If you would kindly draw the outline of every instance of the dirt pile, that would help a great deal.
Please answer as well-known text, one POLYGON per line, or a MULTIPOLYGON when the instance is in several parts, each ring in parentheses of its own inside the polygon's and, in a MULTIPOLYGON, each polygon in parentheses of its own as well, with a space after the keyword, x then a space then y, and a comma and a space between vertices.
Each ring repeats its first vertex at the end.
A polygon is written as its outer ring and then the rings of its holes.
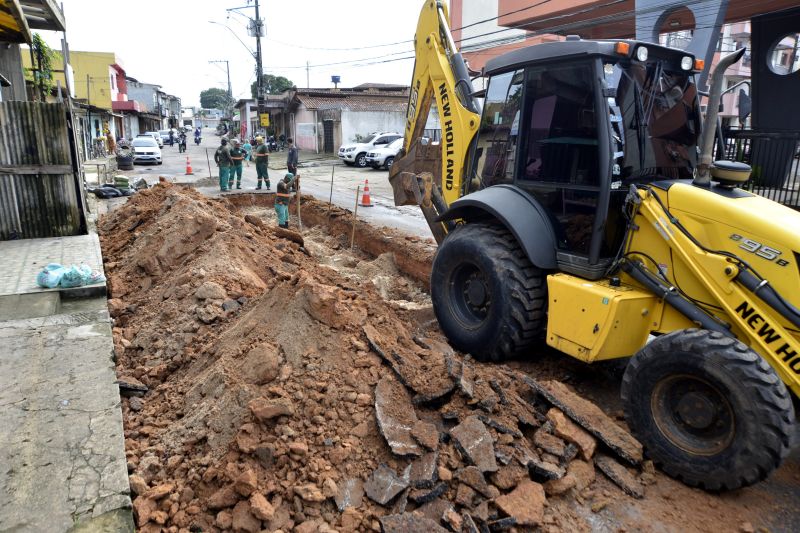
POLYGON ((590 525, 560 502, 567 501, 601 509, 610 494, 591 490, 597 466, 638 497, 648 476, 628 470, 614 458, 640 464, 641 448, 622 429, 557 382, 536 382, 505 367, 479 365, 454 353, 439 337, 425 334, 407 304, 424 307, 416 287, 399 278, 389 256, 360 262, 330 252, 339 246, 322 235, 305 235, 304 245, 278 237, 258 219, 223 201, 208 199, 189 189, 163 184, 135 196, 128 204, 99 222, 109 284, 118 370, 122 391, 126 446, 137 523, 141 531, 364 531, 465 530, 505 529, 588 530, 590 525))

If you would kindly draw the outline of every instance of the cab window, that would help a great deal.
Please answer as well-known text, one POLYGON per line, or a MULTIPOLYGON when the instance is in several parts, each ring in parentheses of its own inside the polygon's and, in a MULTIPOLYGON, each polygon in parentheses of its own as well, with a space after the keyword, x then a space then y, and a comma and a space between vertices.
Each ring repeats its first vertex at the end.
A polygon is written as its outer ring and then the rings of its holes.
POLYGON ((479 179, 484 187, 502 183, 512 183, 516 161, 516 151, 519 135, 520 110, 522 101, 524 71, 519 70, 498 75, 491 78, 487 89, 475 156, 473 175, 479 179))
POLYGON ((600 187, 598 131, 595 103, 595 84, 592 63, 580 63, 531 67, 527 69, 525 85, 525 103, 523 109, 523 135, 517 184, 533 195, 548 212, 559 240, 559 249, 588 256, 592 239, 600 187))

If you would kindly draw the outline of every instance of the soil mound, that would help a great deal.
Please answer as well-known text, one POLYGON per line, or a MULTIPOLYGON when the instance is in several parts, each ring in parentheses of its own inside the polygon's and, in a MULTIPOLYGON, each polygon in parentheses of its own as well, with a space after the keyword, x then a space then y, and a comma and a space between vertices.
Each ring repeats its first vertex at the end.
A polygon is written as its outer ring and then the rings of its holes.
MULTIPOLYGON (((602 468, 631 486, 629 493, 641 495, 641 477, 612 459, 620 427, 608 432, 609 420, 594 420, 589 432, 574 422, 580 405, 561 384, 533 381, 504 367, 479 365, 454 353, 442 339, 423 336, 398 302, 408 296, 390 254, 369 262, 324 254, 314 243, 325 239, 288 239, 277 237, 264 223, 223 200, 210 200, 188 188, 162 184, 137 194, 128 204, 99 222, 110 292, 118 375, 129 394, 123 402, 126 445, 137 523, 142 531, 278 531, 383 531, 508 529, 588 530, 590 524, 556 502, 566 494, 591 503, 595 456, 602 453, 602 468)), ((625 440, 627 462, 639 463, 635 442, 625 440)))

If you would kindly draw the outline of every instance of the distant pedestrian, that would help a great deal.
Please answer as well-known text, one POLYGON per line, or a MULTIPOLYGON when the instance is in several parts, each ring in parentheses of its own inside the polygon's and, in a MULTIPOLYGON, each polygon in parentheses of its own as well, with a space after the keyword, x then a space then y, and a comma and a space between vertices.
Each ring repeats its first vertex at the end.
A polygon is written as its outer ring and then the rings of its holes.
POLYGON ((233 189, 234 177, 236 178, 236 188, 241 190, 241 182, 243 170, 243 162, 245 155, 245 151, 240 146, 240 141, 234 138, 232 142, 233 146, 230 151, 231 158, 233 162, 228 184, 228 189, 233 189))
POLYGON ((295 176, 297 173, 297 166, 299 157, 298 153, 298 149, 293 145, 293 140, 290 136, 287 140, 288 145, 287 160, 287 171, 295 176))
POLYGON ((220 190, 223 192, 227 191, 230 178, 230 174, 233 163, 231 156, 230 150, 227 146, 228 142, 226 138, 222 138, 220 147, 216 151, 214 157, 216 163, 219 169, 219 178, 220 190))
POLYGON ((269 150, 262 137, 260 136, 256 138, 257 145, 254 154, 256 164, 257 180, 258 178, 256 190, 260 190, 262 187, 262 180, 266 183, 266 190, 269 191, 271 186, 268 172, 269 150))
POLYGON ((252 158, 252 153, 253 147, 249 139, 245 139, 245 141, 242 148, 245 152, 245 156, 244 160, 247 167, 250 167, 249 163, 252 158))
POLYGON ((274 204, 278 220, 279 227, 288 228, 289 214, 289 206, 290 200, 289 187, 295 176, 291 173, 286 173, 284 179, 278 182, 277 187, 276 199, 274 204))
POLYGON ((174 146, 174 133, 171 129, 169 132, 169 137, 168 141, 170 146, 174 146))

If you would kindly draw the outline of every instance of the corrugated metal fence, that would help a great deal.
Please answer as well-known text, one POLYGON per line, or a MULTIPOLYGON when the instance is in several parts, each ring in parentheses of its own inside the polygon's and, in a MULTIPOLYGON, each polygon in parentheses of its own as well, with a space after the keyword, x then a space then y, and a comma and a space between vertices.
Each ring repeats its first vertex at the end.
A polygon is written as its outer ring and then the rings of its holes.
POLYGON ((0 240, 76 235, 82 232, 85 224, 81 207, 80 191, 74 171, 67 119, 67 109, 63 103, 46 103, 22 101, 0 102, 0 240))

